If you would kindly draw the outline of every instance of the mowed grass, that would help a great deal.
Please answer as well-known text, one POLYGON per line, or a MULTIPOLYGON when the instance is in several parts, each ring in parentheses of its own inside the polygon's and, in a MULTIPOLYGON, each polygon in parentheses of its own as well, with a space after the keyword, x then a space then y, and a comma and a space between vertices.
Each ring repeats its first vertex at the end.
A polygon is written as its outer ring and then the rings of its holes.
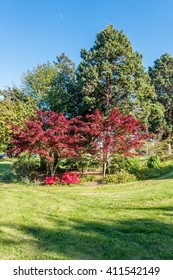
POLYGON ((52 260, 69 259, 130 259, 173 259, 173 180, 171 175, 168 179, 154 180, 117 185, 95 186, 89 186, 85 185, 77 186, 56 186, 52 187, 48 186, 37 187, 31 186, 24 186, 16 184, 5 184, 0 181, 0 259, 48 259, 52 260))
POLYGON ((126 185, 99 187, 29 187, 1 185, 0 192, 0 209, 1 213, 0 234, 0 258, 5 259, 173 259, 173 205, 172 201, 173 193, 173 180, 164 180, 162 181, 150 181, 146 183, 138 183, 126 185))

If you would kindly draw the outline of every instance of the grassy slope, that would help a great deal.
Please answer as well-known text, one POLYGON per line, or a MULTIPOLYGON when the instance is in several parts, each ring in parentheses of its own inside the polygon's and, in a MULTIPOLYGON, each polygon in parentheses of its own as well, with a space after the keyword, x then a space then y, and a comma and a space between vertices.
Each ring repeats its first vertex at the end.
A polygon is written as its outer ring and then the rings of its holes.
POLYGON ((147 181, 114 186, 90 187, 86 186, 74 187, 30 187, 0 183, 0 211, 1 215, 0 224, 0 259, 173 259, 173 180, 170 175, 169 179, 147 181))

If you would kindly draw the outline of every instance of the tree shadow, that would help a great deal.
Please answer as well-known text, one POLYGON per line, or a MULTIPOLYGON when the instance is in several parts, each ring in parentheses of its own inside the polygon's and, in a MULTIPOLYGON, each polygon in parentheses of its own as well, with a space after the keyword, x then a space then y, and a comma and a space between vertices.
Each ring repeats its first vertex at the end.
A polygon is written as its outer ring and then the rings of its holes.
POLYGON ((167 165, 169 166, 165 166, 161 168, 162 172, 162 175, 158 176, 160 177, 154 178, 154 180, 158 180, 161 181, 159 180, 173 179, 173 165, 167 165))
POLYGON ((120 208, 117 209, 122 210, 134 210, 132 211, 136 210, 135 211, 137 210, 142 211, 147 210, 145 211, 150 211, 154 212, 152 211, 162 212, 163 215, 169 216, 173 216, 173 207, 171 206, 165 206, 163 207, 123 207, 122 209, 120 208))
MULTIPOLYGON (((18 225, 18 230, 29 237, 31 241, 27 244, 34 244, 37 248, 37 256, 33 256, 32 259, 87 259, 106 260, 143 259, 173 259, 173 225, 149 219, 136 219, 116 221, 110 221, 107 225, 106 220, 103 222, 93 222, 79 221, 74 219, 70 221, 70 226, 69 227, 64 223, 53 217, 54 228, 47 228, 34 226, 18 225)), ((0 242, 6 246, 11 246, 15 243, 22 251, 22 244, 29 241, 21 238, 19 241, 1 239, 0 242)), ((14 225, 10 224, 2 224, 0 225, 13 229, 14 225)), ((25 255, 25 259, 29 259, 26 253, 25 255)))

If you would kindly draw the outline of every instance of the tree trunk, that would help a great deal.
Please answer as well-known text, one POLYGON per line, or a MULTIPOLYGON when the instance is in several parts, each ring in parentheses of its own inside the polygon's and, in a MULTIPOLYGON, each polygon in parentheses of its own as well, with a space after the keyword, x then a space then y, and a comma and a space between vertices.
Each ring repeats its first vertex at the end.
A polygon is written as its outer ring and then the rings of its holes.
POLYGON ((168 144, 168 155, 172 155, 172 151, 171 142, 169 139, 168 144))
POLYGON ((107 162, 104 162, 103 165, 103 171, 102 172, 104 178, 106 175, 107 166, 107 162))
POLYGON ((149 151, 148 142, 146 142, 146 155, 148 156, 149 155, 149 151))
MULTIPOLYGON (((149 143, 146 139, 146 154, 148 157, 149 153, 149 143)), ((148 126, 146 126, 146 134, 148 134, 149 133, 148 128, 148 126)))
POLYGON ((81 172, 83 176, 84 173, 84 167, 82 165, 81 172))
POLYGON ((105 115, 107 116, 109 112, 111 106, 112 92, 112 85, 111 78, 108 76, 106 79, 106 106, 105 115))
POLYGON ((106 173, 110 174, 110 166, 109 161, 107 161, 106 172, 106 173))

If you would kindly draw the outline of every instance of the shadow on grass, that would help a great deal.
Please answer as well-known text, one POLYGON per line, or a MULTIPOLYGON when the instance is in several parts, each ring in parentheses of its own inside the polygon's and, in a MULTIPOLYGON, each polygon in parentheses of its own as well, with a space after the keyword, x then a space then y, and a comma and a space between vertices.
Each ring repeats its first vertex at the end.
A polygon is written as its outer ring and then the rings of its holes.
POLYGON ((135 210, 144 211, 142 210, 151 211, 155 211, 159 212, 158 211, 162 213, 162 215, 171 216, 173 216, 173 207, 169 206, 165 206, 163 207, 124 207, 121 209, 122 208, 118 208, 118 210, 133 210, 137 211, 135 210))
MULTIPOLYGON (((37 259, 59 259, 60 254, 65 259, 95 259, 99 260, 104 259, 161 259, 173 259, 173 225, 148 219, 136 219, 113 222, 108 224, 99 222, 87 222, 83 221, 69 220, 69 225, 60 221, 54 217, 53 219, 54 227, 52 228, 47 228, 34 226, 18 225, 17 227, 19 231, 28 236, 31 243, 27 245, 34 243, 37 249, 37 259)), ((0 239, 0 243, 6 246, 13 246, 15 242, 22 251, 22 244, 29 241, 22 239, 20 241, 0 239)), ((10 224, 2 224, 2 227, 8 227, 9 231, 17 226, 10 224)), ((26 256, 25 253, 25 259, 35 259, 35 257, 30 255, 26 256)))
POLYGON ((171 163, 170 165, 164 166, 163 165, 160 169, 160 174, 161 172, 160 176, 158 171, 157 170, 156 168, 155 170, 157 175, 157 171, 158 173, 158 177, 155 178, 155 180, 160 180, 169 179, 173 179, 173 166, 171 163))
POLYGON ((10 171, 11 164, 7 162, 0 162, 0 176, 2 176, 4 172, 8 171, 9 169, 10 171))
POLYGON ((156 180, 162 180, 169 179, 173 179, 173 168, 172 166, 172 171, 170 171, 164 175, 161 176, 155 179, 156 180))

